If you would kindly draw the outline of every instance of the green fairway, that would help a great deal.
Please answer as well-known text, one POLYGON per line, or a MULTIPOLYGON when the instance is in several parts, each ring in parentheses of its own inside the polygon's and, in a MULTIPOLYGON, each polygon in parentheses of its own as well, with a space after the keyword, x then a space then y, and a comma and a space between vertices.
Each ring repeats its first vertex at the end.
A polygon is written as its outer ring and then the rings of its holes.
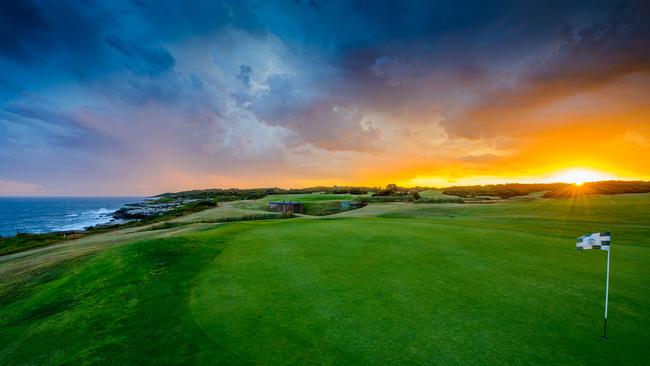
POLYGON ((442 190, 427 190, 423 191, 420 191, 419 193, 421 197, 426 198, 437 198, 446 196, 442 194, 442 190))
MULTIPOLYGON (((118 233, 83 239, 78 244, 0 261, 0 364, 339 364, 527 365, 536 364, 585 365, 642 365, 650 360, 650 252, 650 194, 594 196, 563 200, 528 197, 495 204, 378 204, 324 218, 301 218, 218 224, 191 224, 167 230, 118 233), (609 342, 601 341, 606 251, 575 251, 575 237, 589 232, 612 230, 609 342)), ((240 215, 248 206, 235 204, 220 211, 205 211, 204 217, 221 217, 228 212, 240 215)), ((335 194, 279 198, 306 201, 349 199, 335 194)), ((247 203, 252 208, 266 204, 267 199, 247 203)))
POLYGON ((170 220, 173 222, 188 223, 216 221, 227 218, 233 218, 233 219, 256 215, 275 216, 280 214, 272 212, 264 210, 260 204, 260 209, 244 208, 237 208, 236 206, 242 204, 240 203, 225 202, 220 204, 218 207, 209 209, 186 215, 170 220))

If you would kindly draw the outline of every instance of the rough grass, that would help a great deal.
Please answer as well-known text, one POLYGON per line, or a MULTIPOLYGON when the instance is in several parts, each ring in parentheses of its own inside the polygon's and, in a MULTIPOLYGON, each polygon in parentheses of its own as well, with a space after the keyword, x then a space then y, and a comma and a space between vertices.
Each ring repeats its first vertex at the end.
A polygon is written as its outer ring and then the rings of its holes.
POLYGON ((79 238, 85 235, 81 233, 73 233, 54 232, 50 233, 36 234, 20 233, 12 237, 4 237, 0 236, 0 256, 36 248, 48 246, 57 243, 67 240, 71 240, 79 238))
POLYGON ((190 224, 167 230, 122 233, 119 237, 98 236, 85 244, 0 262, 0 364, 400 364, 519 365, 544 364, 581 365, 642 365, 650 358, 647 341, 650 337, 650 238, 650 194, 581 197, 571 200, 534 199, 484 205, 424 204, 391 203, 378 204, 321 219, 268 220, 211 225, 190 224), (612 271, 610 301, 610 341, 601 341, 605 251, 576 252, 574 237, 588 232, 612 230, 612 271), (89 245, 109 245, 92 255, 74 256, 89 245))

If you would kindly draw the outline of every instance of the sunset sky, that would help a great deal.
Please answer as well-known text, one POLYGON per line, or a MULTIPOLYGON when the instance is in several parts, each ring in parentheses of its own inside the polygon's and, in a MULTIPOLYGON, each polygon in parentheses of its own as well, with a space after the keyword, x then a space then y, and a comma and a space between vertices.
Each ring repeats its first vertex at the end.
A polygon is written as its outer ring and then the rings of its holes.
POLYGON ((384 185, 388 183, 441 186, 516 181, 554 181, 586 171, 599 179, 650 179, 650 1, 355 1, 349 0, 219 1, 45 1, 9 0, 0 4, 0 195, 144 195, 195 188, 337 185, 384 185))

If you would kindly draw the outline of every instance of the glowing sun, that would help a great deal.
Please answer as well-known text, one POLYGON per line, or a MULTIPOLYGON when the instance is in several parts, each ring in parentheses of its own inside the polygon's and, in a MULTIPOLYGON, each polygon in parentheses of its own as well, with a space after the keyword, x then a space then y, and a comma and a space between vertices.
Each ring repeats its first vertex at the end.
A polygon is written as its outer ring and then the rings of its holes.
POLYGON ((571 169, 560 172, 552 177, 552 180, 557 182, 572 183, 578 185, 582 185, 583 183, 614 179, 613 177, 607 174, 600 172, 592 170, 586 169, 571 169))

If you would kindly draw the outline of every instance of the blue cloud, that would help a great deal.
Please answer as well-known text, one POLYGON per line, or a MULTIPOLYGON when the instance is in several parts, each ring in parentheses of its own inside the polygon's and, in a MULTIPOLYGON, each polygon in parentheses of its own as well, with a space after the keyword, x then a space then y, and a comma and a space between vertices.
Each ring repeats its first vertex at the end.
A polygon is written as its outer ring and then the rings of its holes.
POLYGON ((250 78, 253 71, 252 67, 248 65, 244 64, 240 65, 240 71, 238 75, 237 74, 237 79, 241 81, 246 87, 250 86, 250 78))
POLYGON ((106 44, 115 49, 131 61, 129 67, 134 70, 152 76, 158 75, 171 69, 175 63, 175 59, 168 50, 162 47, 147 47, 131 40, 126 41, 115 35, 110 35, 105 38, 106 44))
MULTIPOLYGON (((38 135, 52 146, 67 148, 71 146, 82 149, 86 147, 98 150, 114 146, 115 140, 93 126, 80 117, 64 111, 58 110, 55 105, 34 103, 27 104, 23 103, 13 103, 2 108, 0 112, 0 122, 7 130, 7 124, 11 123, 20 125, 31 134, 38 135)), ((23 138, 27 136, 13 136, 23 138)))

